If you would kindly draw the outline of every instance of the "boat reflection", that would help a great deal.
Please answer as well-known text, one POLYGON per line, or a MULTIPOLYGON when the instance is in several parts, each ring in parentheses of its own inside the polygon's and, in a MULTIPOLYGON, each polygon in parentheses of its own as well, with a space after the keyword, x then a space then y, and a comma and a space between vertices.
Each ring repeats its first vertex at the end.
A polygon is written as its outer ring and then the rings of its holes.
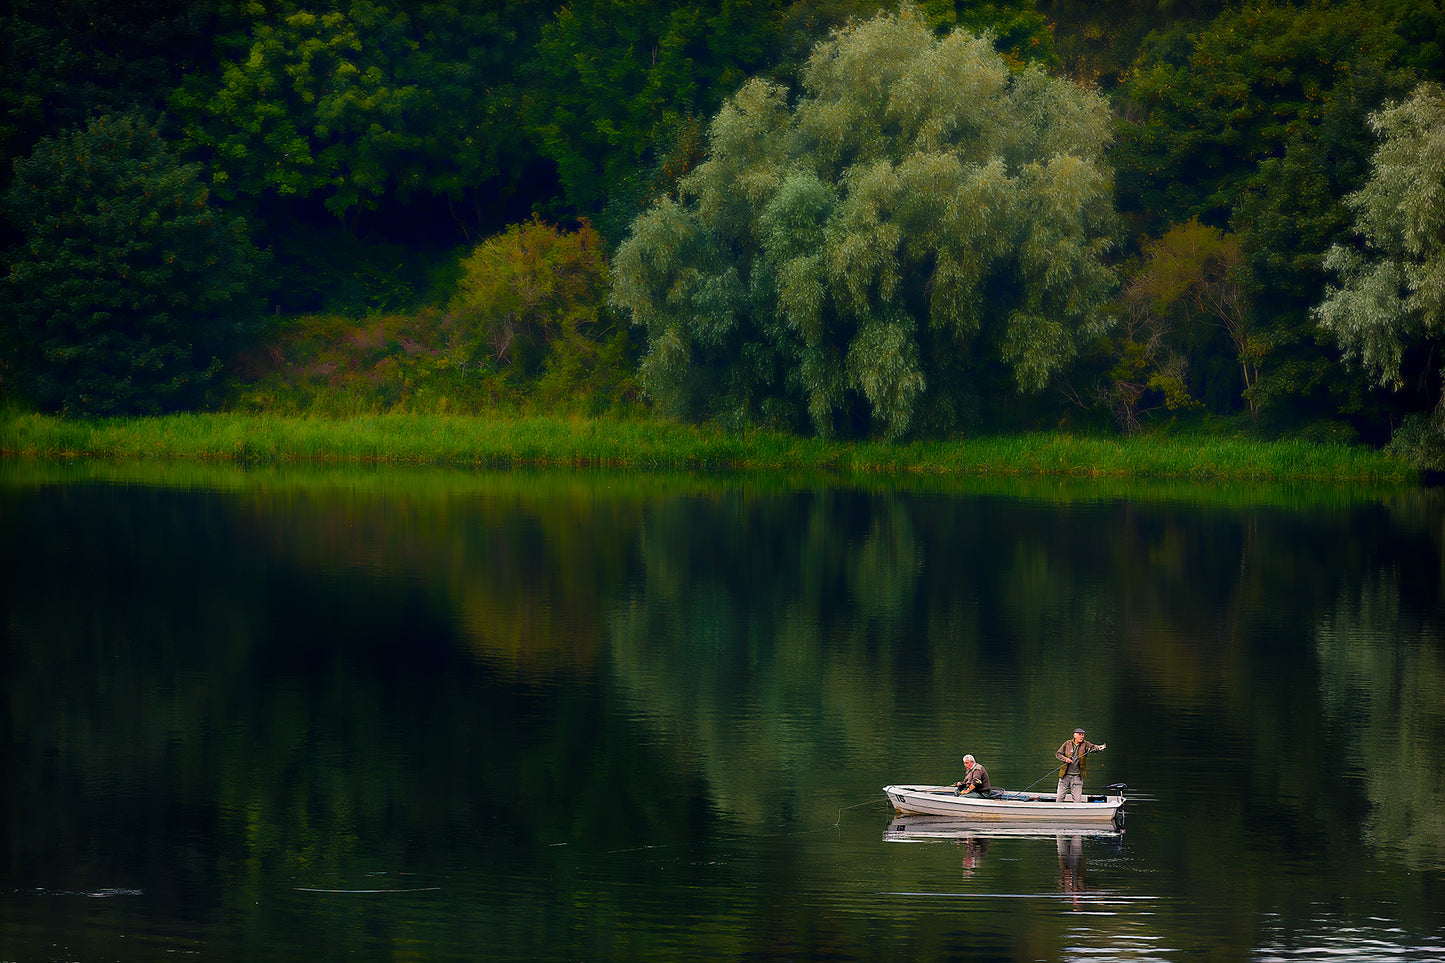
POLYGON ((976 821, 944 816, 898 814, 885 827, 884 840, 892 842, 953 842, 963 849, 963 875, 972 875, 989 851, 991 843, 999 839, 1025 839, 1054 840, 1059 862, 1058 886, 1061 892, 1078 900, 1086 891, 1086 864, 1083 842, 1086 837, 1103 841, 1115 849, 1121 846, 1124 832, 1122 819, 1101 827, 1098 823, 1058 823, 1042 824, 1035 822, 1003 823, 996 821, 976 821))
POLYGON ((1122 818, 1111 823, 1025 822, 1012 823, 993 820, 982 821, 945 816, 910 814, 896 814, 884 829, 884 841, 916 842, 920 841, 1007 838, 1052 839, 1066 837, 1088 837, 1120 841, 1124 832, 1122 818))

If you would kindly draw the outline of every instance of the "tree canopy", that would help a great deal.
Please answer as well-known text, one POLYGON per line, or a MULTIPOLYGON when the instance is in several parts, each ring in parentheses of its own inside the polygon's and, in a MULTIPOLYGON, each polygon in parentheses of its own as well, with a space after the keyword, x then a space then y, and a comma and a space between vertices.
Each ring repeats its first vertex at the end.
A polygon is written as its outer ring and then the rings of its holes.
POLYGON ((99 114, 159 110, 181 77, 203 71, 212 61, 211 39, 229 20, 230 0, 137 0, 121 4, 106 0, 9 0, 0 11, 0 157, 6 158, 0 184, 8 182, 10 160, 26 155, 41 138, 83 126, 88 119, 99 114))
POLYGON ((1116 163, 1121 212, 1138 236, 1162 234, 1193 219, 1234 233, 1247 266, 1253 376, 1232 340, 1197 340, 1187 348, 1192 389, 1211 411, 1222 414, 1247 408, 1280 426, 1322 416, 1350 417, 1360 431, 1384 429, 1379 396, 1369 401, 1367 380, 1339 364, 1337 351, 1308 315, 1325 290, 1324 251, 1347 234, 1350 216, 1341 199, 1362 185, 1372 144, 1367 114, 1409 89, 1408 71, 1403 68, 1401 24, 1376 0, 1296 4, 1272 1, 1221 12, 1183 40, 1148 42, 1115 98, 1122 110, 1116 163))
POLYGON ((1279 155, 1286 144, 1322 123, 1341 84, 1350 90, 1356 76, 1397 61, 1401 40, 1390 24, 1368 3, 1313 4, 1303 8, 1269 0, 1257 5, 1227 11, 1190 39, 1186 55, 1141 57, 1120 94, 1129 109, 1121 126, 1117 161, 1121 191, 1143 219, 1180 224, 1193 216, 1223 228, 1242 189, 1255 178, 1260 161, 1279 155))
POLYGON ((227 199, 264 196, 317 197, 333 215, 353 219, 362 210, 375 208, 383 198, 440 195, 455 199, 498 175, 518 150, 512 74, 520 57, 513 51, 517 30, 511 3, 475 7, 455 2, 399 3, 345 0, 328 9, 286 0, 252 7, 243 27, 223 38, 219 72, 191 75, 172 100, 186 121, 189 146, 206 152, 218 194, 227 199))
POLYGON ((1382 384, 1399 385, 1406 350, 1424 341, 1438 346, 1445 337, 1445 90, 1435 83, 1422 84, 1409 98, 1373 115, 1370 123, 1380 138, 1366 186, 1346 200, 1355 213, 1361 246, 1332 245, 1325 265, 1341 277, 1314 314, 1320 323, 1337 337, 1345 350, 1376 375, 1382 384))
POLYGON ((0 331, 9 365, 7 378, 40 407, 80 414, 152 413, 196 404, 257 309, 246 297, 259 258, 240 220, 223 218, 211 205, 197 165, 183 163, 168 147, 156 126, 130 114, 93 119, 81 132, 41 140, 28 156, 15 162, 15 177, 2 202, 12 221, 26 228, 25 240, 6 253, 9 266, 6 290, 11 318, 0 331))
POLYGON ((755 78, 729 99, 710 126, 707 159, 681 182, 677 198, 666 198, 638 218, 615 258, 613 300, 648 332, 642 384, 656 400, 678 411, 710 411, 740 423, 761 420, 806 424, 823 436, 851 426, 897 438, 916 428, 944 430, 962 422, 991 366, 1005 369, 1020 390, 1038 391, 1108 324, 1101 310, 1114 281, 1104 257, 1115 237, 1111 182, 1102 156, 1111 131, 1107 105, 1099 95, 1032 68, 1011 70, 987 37, 958 30, 937 38, 916 8, 908 7, 836 30, 809 58, 797 97, 779 84, 755 78))
MULTIPOLYGON (((22 175, 34 186, 74 174, 78 160, 53 154, 48 172, 30 162, 105 116, 153 126, 167 162, 191 169, 205 206, 234 237, 239 212, 275 269, 246 275, 270 302, 252 321, 271 338, 289 338, 291 314, 335 313, 341 326, 382 311, 448 317, 463 250, 540 218, 562 238, 594 224, 603 268, 620 256, 613 298, 649 344, 643 372, 651 398, 688 414, 821 432, 896 437, 972 428, 1005 431, 1084 419, 1143 427, 1146 418, 1252 415, 1259 430, 1383 441, 1412 413, 1436 408, 1438 336, 1418 311, 1343 338, 1313 314, 1333 280, 1335 322, 1360 281, 1335 245, 1371 271, 1386 251, 1353 231, 1361 211, 1344 200, 1364 190, 1381 136, 1368 119, 1424 82, 1445 83, 1443 0, 1263 0, 1243 6, 1218 0, 921 0, 897 10, 897 0, 184 0, 15 0, 0 11, 0 196, 22 175), (1223 240, 1239 308, 1226 327, 1199 324, 1140 295, 1157 282, 1159 241, 1223 240), (1125 296, 1109 300, 1115 273, 1125 296)), ((104 285, 107 272, 135 256, 126 231, 97 232, 61 252, 41 207, 102 203, 42 187, 0 204, 0 249, 13 250, 12 294, 38 254, 70 268, 56 283, 104 285)), ((20 397, 69 382, 72 359, 96 350, 89 326, 46 324, 47 351, 8 312, 1 337, 0 391, 20 397)), ((168 407, 198 396, 139 378, 127 406, 168 407)), ((499 366, 517 396, 552 397, 534 386, 553 361, 499 366)), ((192 299, 198 329, 225 330, 235 298, 192 299)), ((264 395, 239 359, 217 354, 239 380, 264 395)), ((613 319, 600 303, 584 307, 608 333, 613 319)), ((634 342, 607 333, 620 364, 634 342)), ((217 276, 218 292, 234 291, 241 274, 217 276)))

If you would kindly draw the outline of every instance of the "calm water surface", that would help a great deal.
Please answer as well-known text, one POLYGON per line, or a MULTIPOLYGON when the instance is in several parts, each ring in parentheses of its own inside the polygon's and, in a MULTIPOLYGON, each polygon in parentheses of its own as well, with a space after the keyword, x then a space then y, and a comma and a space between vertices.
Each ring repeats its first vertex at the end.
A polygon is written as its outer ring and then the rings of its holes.
POLYGON ((865 489, 820 480, 340 471, 243 471, 28 465, 0 462, 0 543, 3 547, 0 751, 6 788, 0 808, 0 960, 308 959, 777 960, 1445 960, 1445 501, 1439 491, 1079 486, 1025 482, 865 489), (892 812, 880 790, 888 782, 953 782, 972 751, 1006 788, 1053 787, 1053 752, 1077 724, 1109 748, 1090 769, 1088 787, 1126 781, 1132 795, 1121 831, 1084 833, 946 832, 892 812))

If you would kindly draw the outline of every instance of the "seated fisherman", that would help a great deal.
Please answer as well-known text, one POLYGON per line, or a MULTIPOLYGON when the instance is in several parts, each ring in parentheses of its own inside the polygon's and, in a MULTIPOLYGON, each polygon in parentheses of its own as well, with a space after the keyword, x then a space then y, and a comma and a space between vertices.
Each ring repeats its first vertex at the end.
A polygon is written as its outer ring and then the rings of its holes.
POLYGON ((985 797, 993 795, 987 771, 982 765, 977 763, 973 755, 969 754, 963 757, 963 761, 966 768, 966 775, 962 781, 955 783, 956 795, 969 794, 985 797))

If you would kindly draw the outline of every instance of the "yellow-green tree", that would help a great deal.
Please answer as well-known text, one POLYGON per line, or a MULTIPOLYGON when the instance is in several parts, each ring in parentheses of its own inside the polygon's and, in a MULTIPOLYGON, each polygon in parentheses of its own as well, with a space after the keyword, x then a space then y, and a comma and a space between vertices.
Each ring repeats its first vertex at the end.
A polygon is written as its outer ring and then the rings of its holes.
POLYGON ((480 367, 506 374, 559 402, 572 395, 614 399, 627 392, 627 337, 612 326, 604 309, 607 274, 600 235, 584 221, 576 231, 564 231, 533 218, 477 245, 461 263, 462 273, 447 316, 450 354, 480 367))
MULTIPOLYGON (((1209 345, 1222 337, 1235 357, 1239 374, 1238 395, 1244 398, 1252 414, 1257 410, 1251 392, 1258 379, 1259 349, 1253 334, 1247 288, 1248 270, 1236 236, 1193 220, 1174 225, 1159 238, 1145 243, 1143 263, 1124 286, 1123 303, 1127 312, 1144 314, 1150 330, 1171 332, 1166 340, 1179 358, 1209 352, 1209 345)), ((1168 406, 1178 408, 1183 398, 1199 395, 1199 390, 1189 391, 1187 381, 1158 390, 1175 398, 1168 406)))

